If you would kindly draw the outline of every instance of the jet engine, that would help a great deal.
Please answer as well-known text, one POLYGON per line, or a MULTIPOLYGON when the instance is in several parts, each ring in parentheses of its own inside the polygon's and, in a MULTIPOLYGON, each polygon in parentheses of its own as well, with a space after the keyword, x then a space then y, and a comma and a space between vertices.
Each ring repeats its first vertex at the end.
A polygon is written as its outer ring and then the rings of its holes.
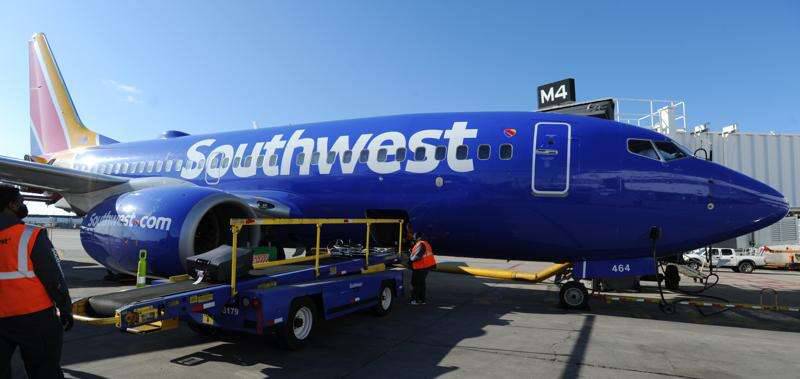
MULTIPOLYGON (((255 212, 243 199, 228 193, 211 188, 178 186, 165 186, 137 190, 108 198, 87 213, 82 223, 80 236, 83 247, 90 256, 105 266, 115 271, 130 273, 136 273, 140 250, 146 250, 148 274, 163 277, 186 273, 186 258, 211 250, 223 244, 230 244, 232 239, 229 222, 231 218, 255 218, 255 212)), ((238 240, 241 246, 254 246, 259 242, 260 230, 256 227, 241 230, 238 240)))

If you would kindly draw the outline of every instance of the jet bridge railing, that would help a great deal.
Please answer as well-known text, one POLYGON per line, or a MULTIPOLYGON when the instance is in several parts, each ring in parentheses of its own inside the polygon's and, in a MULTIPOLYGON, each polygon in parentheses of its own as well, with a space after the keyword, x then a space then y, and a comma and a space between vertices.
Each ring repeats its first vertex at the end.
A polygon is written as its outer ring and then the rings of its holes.
POLYGON ((323 255, 320 244, 322 225, 366 225, 365 250, 365 266, 369 267, 370 233, 372 224, 398 224, 398 236, 397 251, 399 255, 402 250, 403 229, 404 219, 387 219, 365 218, 356 219, 340 218, 235 218, 230 220, 232 240, 231 292, 234 297, 237 293, 237 259, 238 235, 244 226, 262 226, 299 225, 316 226, 315 248, 313 256, 309 256, 257 263, 252 264, 254 269, 259 269, 314 260, 315 276, 319 276, 319 264, 321 258, 325 258, 331 255, 327 250, 323 255))

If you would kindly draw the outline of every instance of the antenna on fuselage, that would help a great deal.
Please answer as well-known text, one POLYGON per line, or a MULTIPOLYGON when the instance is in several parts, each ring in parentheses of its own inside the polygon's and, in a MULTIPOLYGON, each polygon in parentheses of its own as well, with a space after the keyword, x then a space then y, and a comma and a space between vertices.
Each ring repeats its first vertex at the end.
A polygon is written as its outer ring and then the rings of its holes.
POLYGON ((251 121, 251 122, 253 129, 258 129, 259 127, 258 123, 255 121, 251 121))

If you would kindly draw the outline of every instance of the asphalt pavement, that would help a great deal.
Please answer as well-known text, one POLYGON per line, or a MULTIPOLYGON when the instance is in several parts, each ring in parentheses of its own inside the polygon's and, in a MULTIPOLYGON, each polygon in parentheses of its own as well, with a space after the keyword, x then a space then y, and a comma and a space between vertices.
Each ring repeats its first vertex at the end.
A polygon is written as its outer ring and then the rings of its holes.
MULTIPOLYGON (((186 327, 148 335, 123 334, 112 327, 97 327, 80 324, 66 334, 62 363, 68 378, 227 378, 336 377, 427 378, 436 377, 635 378, 651 377, 714 378, 761 377, 796 378, 800 360, 800 314, 736 309, 723 311, 679 305, 675 314, 665 314, 654 304, 590 302, 590 311, 564 311, 557 306, 557 286, 551 283, 531 284, 432 272, 428 279, 429 303, 420 307, 398 302, 390 315, 379 319, 365 312, 324 323, 305 350, 294 352, 279 350, 271 339, 255 336, 227 335, 217 339, 198 336, 186 327)), ((707 293, 735 302, 759 303, 761 288, 769 287, 778 290, 781 305, 800 305, 800 272, 760 270, 750 275, 721 270, 719 284, 707 293)), ((104 281, 105 270, 83 252, 76 230, 52 230, 51 237, 63 258, 63 265, 74 299, 127 288, 131 285, 104 281)), ((439 257, 443 260, 463 261, 474 266, 536 271, 547 265, 540 263, 439 257)), ((643 282, 645 296, 654 296, 654 283, 643 282)), ((696 285, 689 278, 682 278, 686 289, 696 285)), ((15 375, 24 378, 17 361, 15 375)), ((682 294, 667 294, 671 300, 682 294)))

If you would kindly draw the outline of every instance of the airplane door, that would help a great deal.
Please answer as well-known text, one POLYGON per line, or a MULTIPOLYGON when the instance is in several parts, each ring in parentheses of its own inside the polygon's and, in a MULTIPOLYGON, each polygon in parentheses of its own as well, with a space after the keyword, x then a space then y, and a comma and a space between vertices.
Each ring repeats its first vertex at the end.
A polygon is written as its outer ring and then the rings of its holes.
POLYGON ((566 196, 569 190, 571 131, 571 127, 568 123, 552 122, 541 122, 534 125, 532 177, 532 191, 535 196, 566 196))

